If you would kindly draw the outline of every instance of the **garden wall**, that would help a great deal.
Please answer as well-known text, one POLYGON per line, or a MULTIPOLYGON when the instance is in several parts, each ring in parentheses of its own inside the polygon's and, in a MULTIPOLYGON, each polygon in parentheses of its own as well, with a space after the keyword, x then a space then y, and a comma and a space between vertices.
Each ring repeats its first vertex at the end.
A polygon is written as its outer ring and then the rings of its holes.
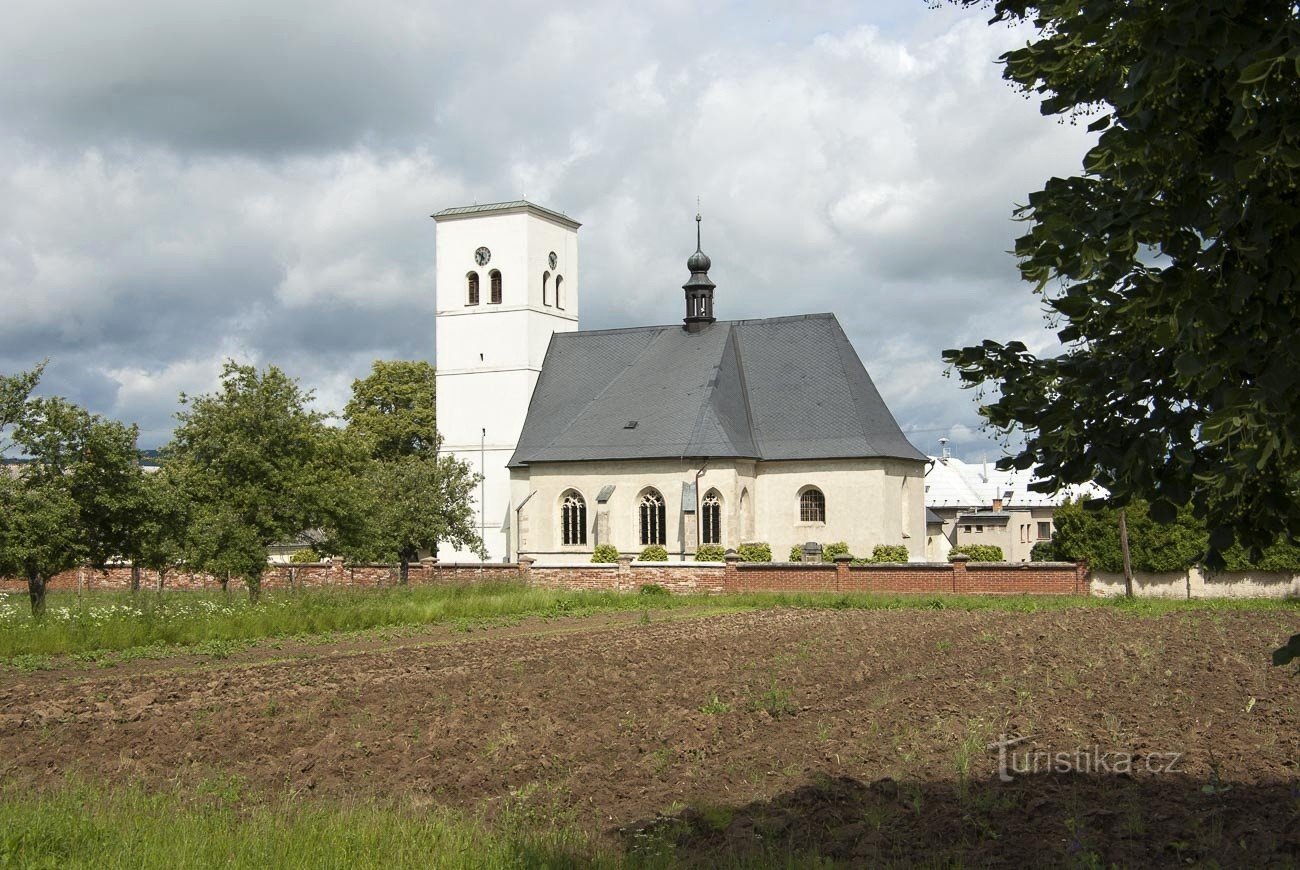
MULTIPOLYGON (((625 557, 615 564, 541 565, 526 556, 519 564, 442 564, 431 561, 411 564, 407 581, 414 585, 471 583, 487 580, 524 582, 542 588, 631 591, 653 584, 679 594, 771 591, 993 594, 1090 594, 1086 568, 1072 563, 971 563, 965 562, 853 565, 846 558, 833 563, 745 563, 734 560, 712 563, 641 563, 625 557)), ((377 587, 398 584, 397 568, 385 565, 349 565, 337 560, 323 563, 269 566, 263 578, 263 589, 377 587)), ((85 568, 62 573, 49 583, 52 590, 125 590, 131 588, 131 566, 112 566, 102 569, 85 568)), ((219 579, 206 574, 173 570, 166 577, 165 588, 186 590, 219 589, 219 579)), ((157 572, 141 569, 140 584, 143 589, 156 589, 157 572)), ((25 580, 0 580, 0 591, 26 591, 25 580)), ((243 585, 235 579, 233 589, 243 585)))
MULTIPOLYGON (((1194 598, 1277 598, 1300 597, 1300 575, 1287 572, 1241 571, 1210 573, 1199 567, 1192 567, 1186 571, 1166 572, 1134 572, 1134 596, 1185 599, 1194 598)), ((1124 594, 1124 578, 1122 573, 1092 572, 1092 584, 1094 595, 1115 596, 1124 594)))

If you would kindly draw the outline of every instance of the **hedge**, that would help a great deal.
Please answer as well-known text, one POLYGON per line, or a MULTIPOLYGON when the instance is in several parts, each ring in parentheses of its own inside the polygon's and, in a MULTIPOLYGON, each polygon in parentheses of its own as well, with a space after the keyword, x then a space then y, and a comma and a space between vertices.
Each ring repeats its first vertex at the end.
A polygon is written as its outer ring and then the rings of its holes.
POLYGON ((874 563, 905 563, 909 561, 909 553, 906 545, 885 545, 881 544, 874 547, 870 561, 874 563))
POLYGON ((743 562, 772 562, 772 553, 770 545, 764 542, 741 543, 737 549, 737 553, 743 562))
POLYGON ((618 562, 619 552, 615 546, 608 544, 600 544, 595 547, 593 553, 591 560, 592 563, 614 563, 618 562))
POLYGON ((665 547, 658 545, 651 545, 644 548, 638 557, 639 561, 667 562, 668 558, 668 553, 665 547))
POLYGON ((712 544, 707 544, 698 546, 693 560, 700 562, 718 562, 723 561, 725 554, 724 546, 712 544))
POLYGON ((953 547, 949 555, 962 554, 968 555, 971 561, 980 562, 999 562, 1004 560, 1004 555, 1000 546, 980 544, 966 544, 953 547))

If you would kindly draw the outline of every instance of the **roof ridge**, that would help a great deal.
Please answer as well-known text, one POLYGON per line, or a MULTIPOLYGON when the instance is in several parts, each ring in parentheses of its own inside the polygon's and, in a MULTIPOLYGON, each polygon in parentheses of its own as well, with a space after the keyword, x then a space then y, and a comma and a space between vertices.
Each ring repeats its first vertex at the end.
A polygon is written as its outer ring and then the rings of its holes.
POLYGON ((731 439, 714 406, 714 397, 718 390, 721 378, 721 371, 726 355, 726 349, 735 331, 729 328, 727 337, 722 343, 717 359, 713 367, 713 375, 706 394, 703 398, 696 416, 696 420, 687 442, 688 449, 693 445, 697 444, 702 434, 701 430, 707 413, 712 413, 717 427, 730 444, 734 451, 739 452, 739 447, 731 439))
POLYGON ((755 426, 742 352, 739 332, 733 327, 730 331, 729 338, 732 342, 733 349, 736 357, 738 376, 740 380, 740 390, 746 417, 746 421, 751 445, 757 455, 761 456, 760 440, 755 426))

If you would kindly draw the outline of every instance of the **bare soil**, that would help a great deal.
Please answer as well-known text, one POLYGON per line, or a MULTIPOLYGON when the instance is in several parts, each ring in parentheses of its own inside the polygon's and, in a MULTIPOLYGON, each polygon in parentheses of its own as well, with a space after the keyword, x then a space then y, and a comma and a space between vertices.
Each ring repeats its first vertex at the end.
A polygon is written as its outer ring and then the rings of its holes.
POLYGON ((103 783, 196 784, 225 776, 261 798, 401 800, 493 813, 523 807, 540 819, 572 822, 620 849, 674 850, 678 859, 707 866, 728 859, 816 852, 849 863, 962 861, 981 864, 1060 863, 1295 865, 1300 862, 1300 678, 1268 664, 1268 653, 1295 630, 1293 613, 1189 611, 1148 618, 1098 608, 1046 613, 780 610, 720 615, 655 614, 648 624, 631 615, 545 620, 465 633, 442 629, 364 642, 263 646, 220 660, 197 658, 129 662, 106 670, 77 664, 32 674, 0 672, 0 779, 40 788, 70 775, 103 783), (998 752, 985 748, 1002 734, 1019 741, 1008 752, 1022 771, 1005 783, 997 776, 998 752))

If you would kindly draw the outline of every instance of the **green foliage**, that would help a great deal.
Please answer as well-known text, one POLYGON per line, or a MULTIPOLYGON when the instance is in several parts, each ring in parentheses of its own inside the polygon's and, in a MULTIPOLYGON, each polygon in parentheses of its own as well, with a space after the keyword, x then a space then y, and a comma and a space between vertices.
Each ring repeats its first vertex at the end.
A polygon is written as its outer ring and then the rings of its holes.
POLYGON ((599 544, 594 548, 591 560, 592 563, 616 563, 619 558, 619 552, 616 547, 610 544, 599 544))
POLYGON ((838 541, 825 544, 822 549, 821 560, 828 563, 834 562, 835 557, 839 555, 849 555, 849 547, 847 543, 843 541, 838 541))
POLYGON ((651 545, 644 548, 638 557, 638 561, 649 561, 664 562, 668 560, 668 553, 665 547, 658 545, 651 545))
POLYGON ((45 364, 42 363, 30 371, 8 376, 0 375, 0 456, 5 456, 13 445, 7 438, 12 429, 27 417, 31 395, 39 382, 45 364))
POLYGON ((19 576, 27 579, 32 610, 38 615, 44 607, 45 585, 51 576, 82 561, 102 563, 114 556, 131 556, 132 534, 142 508, 143 475, 139 467, 135 428, 96 416, 60 398, 30 398, 40 370, 0 379, 0 433, 9 432, 13 445, 29 459, 16 477, 0 473, 0 576, 19 576))
MULTIPOLYGON (((1043 491, 1096 478, 1120 505, 1147 498, 1153 519, 1173 521, 1182 505, 1208 527, 1207 560, 1216 567, 1235 540, 1257 554, 1300 527, 1300 405, 1294 400, 1300 385, 1300 198, 1300 19, 1291 0, 1264 0, 1135 5, 1127 0, 997 0, 995 20, 1036 25, 1038 37, 1004 55, 1004 77, 1028 94, 1041 96, 1044 115, 1088 116, 1099 137, 1075 177, 1050 179, 1016 214, 1029 228, 1014 246, 1021 273, 1042 294, 1065 351, 1039 359, 1022 342, 988 342, 943 353, 967 386, 994 387, 997 397, 980 411, 994 427, 1025 432, 1024 448, 999 466, 1025 469, 1036 463, 1043 491)), ((955 0, 966 7, 982 0, 955 0)))
POLYGON ((700 562, 719 562, 723 561, 725 554, 725 550, 723 546, 714 544, 707 544, 698 546, 693 560, 700 562))
POLYGON ((964 544, 952 548, 949 554, 964 554, 970 557, 970 561, 981 562, 999 562, 1004 560, 1004 555, 1001 546, 981 544, 964 544))
POLYGON ((320 557, 313 549, 303 549, 295 552, 291 555, 290 562, 294 564, 310 564, 320 562, 320 557))
POLYGON ((638 590, 638 595, 645 597, 657 597, 668 596, 672 594, 667 588, 661 585, 660 584, 642 584, 638 590))
POLYGON ((803 545, 797 544, 791 546, 789 553, 789 562, 803 562, 803 545))
POLYGON ((874 547, 870 562, 876 563, 905 563, 909 561, 909 553, 906 545, 887 545, 881 544, 874 547))
POLYGON ((1030 562, 1044 562, 1065 561, 1058 556, 1054 542, 1051 540, 1042 540, 1035 543, 1031 549, 1030 562))
POLYGON ((741 543, 737 549, 737 553, 742 561, 747 562, 772 562, 772 554, 770 544, 762 542, 750 542, 748 543, 741 543))
MULTIPOLYGON (((1136 499, 1125 508, 1129 536, 1131 565, 1135 571, 1154 572, 1182 571, 1201 560, 1208 547, 1209 533, 1204 522, 1198 519, 1189 507, 1178 508, 1171 522, 1161 523, 1153 518, 1147 502, 1136 499)), ((1068 561, 1085 560, 1094 569, 1115 574, 1123 570, 1118 527, 1118 509, 1102 501, 1068 502, 1057 509, 1054 515, 1056 529, 1050 551, 1054 557, 1068 561)), ((1300 549, 1284 540, 1265 548, 1256 558, 1240 545, 1233 545, 1222 552, 1225 569, 1236 571, 1252 570, 1279 571, 1300 570, 1300 549)))
POLYGON ((384 460, 417 455, 430 456, 436 452, 440 440, 436 426, 436 381, 434 367, 424 361, 374 361, 370 376, 353 382, 353 395, 343 414, 352 433, 366 442, 369 455, 384 460))
POLYGON ((267 562, 269 546, 309 529, 336 526, 349 510, 342 472, 346 446, 342 434, 325 426, 323 415, 307 409, 312 396, 274 365, 262 372, 228 361, 223 368, 220 388, 214 393, 181 400, 189 409, 178 414, 179 422, 167 454, 194 508, 187 541, 188 563, 200 570, 243 577, 254 600, 267 562))
POLYGON ((435 865, 449 870, 515 866, 542 867, 616 866, 627 862, 565 821, 539 818, 535 810, 506 807, 492 822, 465 812, 400 802, 309 802, 290 798, 268 801, 253 799, 239 777, 214 776, 194 789, 129 786, 118 789, 62 782, 36 792, 8 784, 0 787, 0 866, 29 868, 320 867, 382 867, 386 870, 417 870, 435 865))

